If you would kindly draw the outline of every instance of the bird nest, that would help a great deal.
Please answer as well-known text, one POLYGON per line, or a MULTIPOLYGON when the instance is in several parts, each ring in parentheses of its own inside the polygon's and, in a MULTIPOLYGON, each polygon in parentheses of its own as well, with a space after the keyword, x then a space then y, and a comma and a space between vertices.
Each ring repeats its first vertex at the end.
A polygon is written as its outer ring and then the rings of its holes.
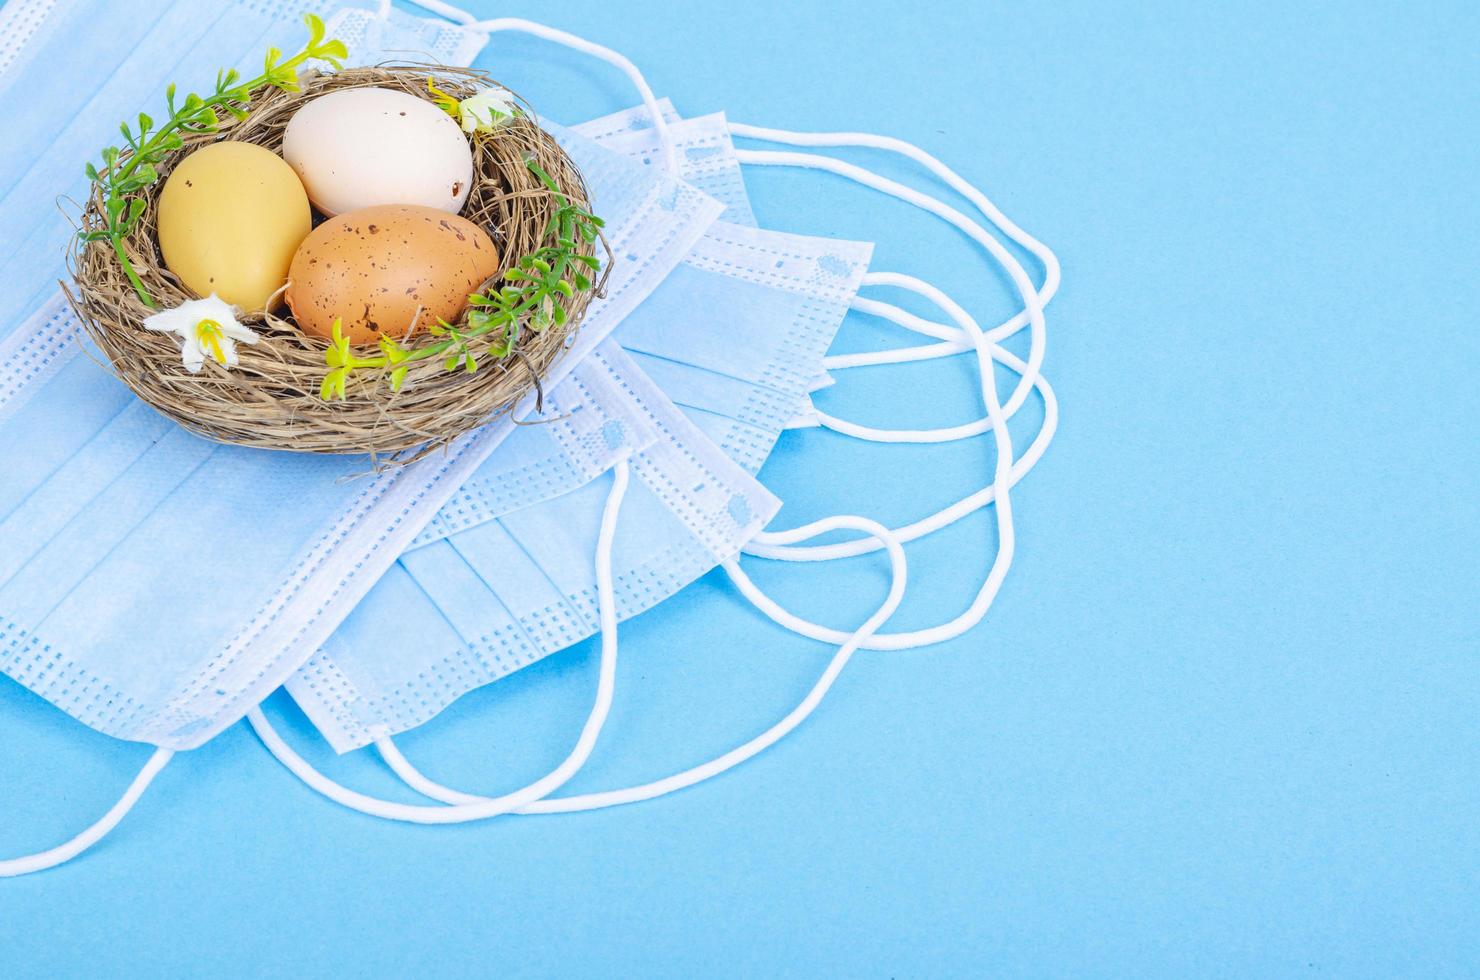
MULTIPOLYGON (((70 257, 74 286, 62 285, 85 330, 120 379, 144 401, 193 432, 221 443, 299 452, 371 454, 378 465, 410 461, 442 448, 462 433, 507 414, 539 384, 568 346, 591 298, 601 293, 612 256, 604 238, 576 242, 577 253, 592 256, 599 245, 606 253, 590 287, 552 298, 564 310, 558 322, 520 331, 510 351, 478 358, 476 369, 449 369, 441 356, 412 362, 393 389, 387 369, 359 372, 347 380, 341 401, 322 394, 330 342, 303 333, 291 319, 268 310, 243 311, 238 320, 260 334, 257 344, 237 346, 238 363, 229 369, 208 358, 198 374, 185 370, 177 337, 144 328, 146 317, 198 297, 164 266, 157 239, 157 202, 169 170, 193 150, 220 140, 246 141, 279 153, 287 122, 304 103, 328 92, 361 87, 389 88, 435 102, 428 78, 446 95, 461 100, 491 83, 482 73, 443 66, 400 64, 301 74, 298 92, 269 86, 254 91, 242 117, 225 116, 213 132, 182 132, 182 144, 157 164, 160 179, 140 192, 142 211, 119 245, 157 309, 144 302, 109 239, 99 235, 109 224, 102 181, 96 181, 81 216, 70 257)), ((460 215, 486 230, 499 248, 499 270, 478 291, 496 288, 515 264, 548 243, 552 216, 566 203, 589 211, 589 196, 579 170, 521 102, 521 111, 493 130, 470 135, 475 180, 460 215)), ((130 151, 124 150, 112 167, 125 166, 130 151)), ((467 327, 467 311, 456 326, 467 327)))

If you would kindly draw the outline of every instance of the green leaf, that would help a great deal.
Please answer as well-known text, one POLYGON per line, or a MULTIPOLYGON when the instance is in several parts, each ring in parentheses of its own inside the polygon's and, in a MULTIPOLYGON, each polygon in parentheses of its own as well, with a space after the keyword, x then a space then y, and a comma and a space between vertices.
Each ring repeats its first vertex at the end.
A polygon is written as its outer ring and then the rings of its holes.
POLYGON ((341 401, 346 400, 346 381, 349 369, 345 367, 340 367, 329 372, 322 383, 320 389, 321 400, 328 401, 335 395, 341 401))
POLYGON ((311 12, 303 14, 303 21, 308 28, 310 34, 308 46, 312 47, 318 44, 325 36, 326 28, 322 18, 311 12))

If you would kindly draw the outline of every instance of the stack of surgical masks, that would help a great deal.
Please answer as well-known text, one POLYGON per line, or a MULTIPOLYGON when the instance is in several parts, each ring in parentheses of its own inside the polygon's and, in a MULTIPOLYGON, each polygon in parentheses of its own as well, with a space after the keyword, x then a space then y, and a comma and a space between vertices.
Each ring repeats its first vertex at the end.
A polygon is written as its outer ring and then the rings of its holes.
POLYGON ((567 130, 547 124, 581 167, 616 254, 611 281, 536 404, 463 438, 444 456, 353 481, 363 461, 218 446, 187 434, 133 398, 81 346, 70 313, 53 291, 68 227, 37 201, 81 188, 80 166, 98 137, 177 78, 196 78, 292 38, 301 4, 279 0, 150 5, 11 1, 0 16, 0 103, 28 138, 0 156, 0 219, 30 236, 1 260, 12 290, 1 307, 0 422, 12 456, 0 479, 0 670, 102 733, 159 747, 115 808, 76 839, 44 853, 0 863, 0 875, 28 873, 75 857, 118 822, 175 752, 196 747, 245 715, 280 762, 336 802, 390 819, 442 823, 607 806, 658 796, 721 773, 785 736, 815 708, 857 648, 902 649, 956 637, 981 621, 1007 572, 1015 546, 1009 490, 1044 452, 1057 420, 1053 395, 1042 375, 1045 305, 1058 285, 1057 261, 968 183, 911 145, 860 134, 798 134, 736 125, 720 113, 683 120, 621 55, 561 32, 513 19, 482 21, 433 0, 426 18, 385 4, 341 9, 327 20, 360 64, 395 58, 469 63, 492 32, 512 30, 559 43, 613 64, 634 82, 643 105, 567 130), (649 784, 572 797, 553 795, 591 755, 615 696, 618 623, 660 603, 719 566, 744 597, 781 626, 838 648, 806 699, 772 728, 718 758, 649 784), (489 797, 429 781, 397 750, 392 736, 427 723, 460 696, 599 632, 602 647, 592 708, 563 763, 537 782, 489 797), (825 169, 916 205, 962 230, 1008 272, 1023 312, 987 329, 937 287, 905 275, 870 270, 871 245, 756 228, 741 165, 825 169), (997 459, 977 492, 901 529, 846 514, 783 531, 766 530, 781 503, 765 486, 763 464, 786 429, 818 425, 869 441, 929 443, 989 437, 997 459), (981 381, 981 418, 944 429, 880 431, 820 412, 810 394, 851 368, 959 356, 973 359, 981 381), (906 633, 881 631, 906 590, 905 544, 990 505, 998 522, 998 552, 969 609, 948 623, 906 633), (854 630, 803 621, 767 597, 739 566, 742 553, 780 561, 832 561, 879 551, 888 559, 892 586, 882 606, 854 630), (400 777, 432 801, 413 806, 360 795, 314 770, 274 730, 256 705, 283 685, 337 752, 374 745, 400 777), (872 146, 908 156, 1044 265, 1041 285, 979 221, 928 195, 823 154, 735 148, 737 135, 802 146, 872 146), (56 76, 57 59, 87 62, 112 80, 97 93, 74 91, 62 133, 5 93, 56 76), (930 342, 880 353, 828 356, 850 309, 885 318, 930 342), (1028 451, 1015 458, 1008 422, 1033 398, 1044 420, 1028 451), (938 307, 943 323, 867 295, 877 286, 909 291, 938 307), (128 44, 71 22, 114 17, 128 44), (1020 359, 1001 343, 1026 328, 1030 351, 1020 359), (999 396, 994 364, 1018 373, 1015 388, 999 396), (97 50, 76 51, 79 36, 97 37, 97 50))

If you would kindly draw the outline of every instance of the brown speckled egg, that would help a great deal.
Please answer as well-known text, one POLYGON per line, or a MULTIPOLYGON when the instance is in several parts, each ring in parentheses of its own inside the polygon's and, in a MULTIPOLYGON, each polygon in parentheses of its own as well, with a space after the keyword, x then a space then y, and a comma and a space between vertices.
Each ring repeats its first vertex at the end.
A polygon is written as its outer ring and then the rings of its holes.
POLYGON ((440 318, 453 323, 461 314, 470 294, 497 271, 498 257, 494 242, 484 230, 465 219, 434 208, 412 205, 383 205, 349 212, 325 221, 307 236, 292 259, 286 297, 299 328, 312 335, 329 339, 335 318, 341 319, 343 333, 353 344, 373 343, 383 334, 402 339, 427 329, 440 318))

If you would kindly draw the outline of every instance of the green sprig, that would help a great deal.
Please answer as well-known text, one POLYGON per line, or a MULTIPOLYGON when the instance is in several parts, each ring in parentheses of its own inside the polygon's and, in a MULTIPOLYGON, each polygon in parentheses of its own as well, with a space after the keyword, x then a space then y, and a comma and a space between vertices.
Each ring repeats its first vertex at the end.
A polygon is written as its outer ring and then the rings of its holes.
POLYGON ((551 193, 557 205, 542 235, 548 244, 523 257, 503 276, 503 284, 494 290, 470 295, 466 327, 440 321, 429 330, 434 340, 412 349, 382 335, 379 355, 356 356, 335 324, 333 344, 325 354, 330 370, 321 387, 321 398, 345 400, 346 380, 358 370, 387 370, 392 391, 399 391, 411 363, 441 356, 446 371, 476 372, 481 355, 503 360, 514 353, 523 328, 537 333, 566 323, 569 315, 560 301, 592 288, 601 263, 593 256, 578 251, 596 241, 605 225, 601 218, 571 203, 542 168, 531 159, 525 163, 551 193))
POLYGON ((298 92, 297 69, 310 61, 322 61, 338 69, 349 52, 342 41, 326 38, 326 28, 320 17, 307 13, 303 19, 311 36, 303 49, 285 60, 280 49, 270 48, 266 53, 262 75, 243 82, 235 69, 218 71, 214 91, 205 97, 191 92, 177 106, 175 84, 166 87, 168 118, 156 128, 154 120, 142 112, 138 116, 135 129, 125 122, 119 126, 125 146, 107 146, 101 153, 102 169, 90 162, 86 166, 87 178, 101 187, 104 209, 105 227, 82 234, 82 241, 108 240, 141 302, 152 308, 157 306, 129 261, 124 242, 148 206, 139 192, 159 180, 158 166, 169 153, 184 147, 183 135, 218 132, 223 112, 238 120, 245 118, 253 94, 264 86, 298 92))

